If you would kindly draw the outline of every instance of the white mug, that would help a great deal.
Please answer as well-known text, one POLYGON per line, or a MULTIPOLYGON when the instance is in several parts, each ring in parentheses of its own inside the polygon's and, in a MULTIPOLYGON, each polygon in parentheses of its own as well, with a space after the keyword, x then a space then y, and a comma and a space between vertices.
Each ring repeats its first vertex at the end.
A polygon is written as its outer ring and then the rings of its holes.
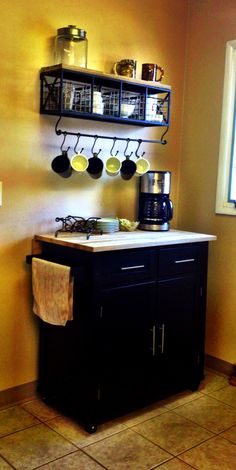
POLYGON ((135 104, 123 103, 121 105, 121 117, 126 118, 127 118, 133 114, 135 108, 135 104))
POLYGON ((153 121, 154 121, 156 116, 157 110, 157 95, 151 95, 147 97, 146 104, 146 120, 153 121))
POLYGON ((73 108, 75 92, 75 87, 72 83, 68 82, 66 82, 63 87, 63 105, 64 109, 67 109, 72 110, 73 108))
POLYGON ((98 91, 94 91, 93 94, 93 113, 99 114, 103 114, 104 108, 104 104, 102 98, 102 93, 98 91))

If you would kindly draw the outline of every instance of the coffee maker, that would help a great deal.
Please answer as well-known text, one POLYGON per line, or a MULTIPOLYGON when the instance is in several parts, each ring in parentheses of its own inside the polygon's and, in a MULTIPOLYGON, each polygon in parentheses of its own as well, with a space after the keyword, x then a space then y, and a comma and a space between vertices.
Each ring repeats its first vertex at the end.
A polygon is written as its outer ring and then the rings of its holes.
POLYGON ((139 229, 154 231, 165 231, 169 230, 169 222, 173 216, 173 208, 172 201, 169 199, 171 174, 169 171, 149 171, 140 178, 139 199, 139 207, 138 211, 139 229))

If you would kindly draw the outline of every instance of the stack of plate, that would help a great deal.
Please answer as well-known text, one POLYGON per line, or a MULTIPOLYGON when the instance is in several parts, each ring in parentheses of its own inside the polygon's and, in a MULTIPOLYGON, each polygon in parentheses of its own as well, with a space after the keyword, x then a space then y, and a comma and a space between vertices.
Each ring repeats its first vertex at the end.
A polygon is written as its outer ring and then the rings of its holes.
POLYGON ((97 220, 97 222, 96 226, 97 230, 101 231, 104 233, 110 233, 119 231, 119 221, 118 219, 108 218, 101 218, 97 220))

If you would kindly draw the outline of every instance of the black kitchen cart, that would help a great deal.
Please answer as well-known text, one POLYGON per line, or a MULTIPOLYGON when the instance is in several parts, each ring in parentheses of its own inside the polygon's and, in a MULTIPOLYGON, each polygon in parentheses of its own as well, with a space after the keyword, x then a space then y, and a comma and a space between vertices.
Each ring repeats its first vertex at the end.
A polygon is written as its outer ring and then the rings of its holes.
POLYGON ((38 390, 43 398, 69 412, 82 421, 87 432, 95 432, 98 423, 138 408, 177 392, 186 389, 197 390, 203 375, 208 242, 184 243, 166 246, 128 249, 105 252, 89 252, 48 242, 40 241, 36 256, 72 267, 74 278, 74 319, 63 326, 56 326, 40 321, 39 374, 38 390))

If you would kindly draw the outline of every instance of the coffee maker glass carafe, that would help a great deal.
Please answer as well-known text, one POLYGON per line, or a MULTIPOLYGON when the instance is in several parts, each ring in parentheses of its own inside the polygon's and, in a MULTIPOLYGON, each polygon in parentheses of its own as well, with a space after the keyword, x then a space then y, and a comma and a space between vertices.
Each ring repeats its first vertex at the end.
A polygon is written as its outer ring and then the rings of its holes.
POLYGON ((140 179, 139 204, 139 229, 158 231, 164 231, 169 230, 169 222, 173 216, 173 207, 172 202, 169 198, 171 173, 168 171, 150 171, 143 175, 140 179))

